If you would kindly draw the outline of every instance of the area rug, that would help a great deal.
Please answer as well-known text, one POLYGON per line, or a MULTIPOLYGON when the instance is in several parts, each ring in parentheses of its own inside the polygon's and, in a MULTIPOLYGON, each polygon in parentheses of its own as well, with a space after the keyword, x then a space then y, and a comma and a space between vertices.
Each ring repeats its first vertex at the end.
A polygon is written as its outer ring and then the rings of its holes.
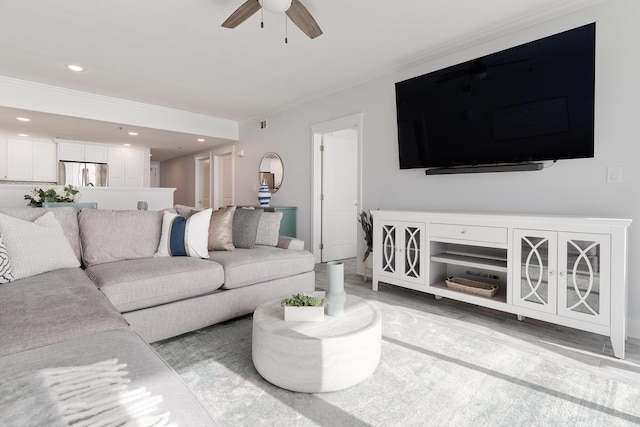
POLYGON ((249 316, 154 344, 154 348, 180 375, 216 420, 223 426, 554 426, 623 426, 640 424, 640 367, 631 364, 617 370, 614 363, 604 367, 582 360, 579 354, 552 345, 533 343, 480 326, 395 305, 372 301, 381 310, 383 317, 382 361, 373 375, 362 383, 347 390, 329 393, 308 394, 291 392, 270 384, 257 373, 251 361, 251 336, 252 320, 249 316))

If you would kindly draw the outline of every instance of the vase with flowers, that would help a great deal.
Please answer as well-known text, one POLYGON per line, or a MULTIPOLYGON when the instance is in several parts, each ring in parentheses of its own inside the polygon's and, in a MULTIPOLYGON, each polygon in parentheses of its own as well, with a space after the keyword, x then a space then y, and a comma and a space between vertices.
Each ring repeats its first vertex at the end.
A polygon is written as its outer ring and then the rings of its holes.
POLYGON ((72 185, 68 185, 66 186, 56 186, 36 188, 29 194, 25 195, 24 199, 29 201, 28 205, 32 207, 42 207, 44 203, 75 203, 79 198, 79 190, 72 185))

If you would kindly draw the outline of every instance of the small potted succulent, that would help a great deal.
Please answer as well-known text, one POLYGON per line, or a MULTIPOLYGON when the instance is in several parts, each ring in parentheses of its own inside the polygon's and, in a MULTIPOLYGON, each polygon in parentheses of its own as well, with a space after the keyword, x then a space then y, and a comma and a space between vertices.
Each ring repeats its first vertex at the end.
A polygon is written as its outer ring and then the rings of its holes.
POLYGON ((316 296, 300 294, 296 294, 291 296, 293 297, 282 299, 281 304, 284 308, 284 321, 324 321, 324 306, 326 302, 326 298, 316 296))

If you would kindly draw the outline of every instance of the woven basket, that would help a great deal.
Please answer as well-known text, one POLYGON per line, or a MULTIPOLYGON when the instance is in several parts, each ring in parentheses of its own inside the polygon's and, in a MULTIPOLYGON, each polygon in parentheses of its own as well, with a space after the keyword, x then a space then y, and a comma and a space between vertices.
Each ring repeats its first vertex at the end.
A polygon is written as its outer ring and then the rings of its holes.
POLYGON ((488 297, 494 296, 498 290, 498 285, 481 282, 457 277, 451 277, 445 280, 448 288, 453 290, 476 295, 488 297))

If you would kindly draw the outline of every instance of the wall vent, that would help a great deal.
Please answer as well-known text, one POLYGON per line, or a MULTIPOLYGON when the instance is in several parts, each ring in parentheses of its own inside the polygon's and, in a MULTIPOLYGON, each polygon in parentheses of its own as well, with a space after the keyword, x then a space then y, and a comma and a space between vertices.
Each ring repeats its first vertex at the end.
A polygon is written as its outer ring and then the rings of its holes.
POLYGON ((259 122, 259 130, 265 130, 267 127, 267 121, 266 119, 259 122))

